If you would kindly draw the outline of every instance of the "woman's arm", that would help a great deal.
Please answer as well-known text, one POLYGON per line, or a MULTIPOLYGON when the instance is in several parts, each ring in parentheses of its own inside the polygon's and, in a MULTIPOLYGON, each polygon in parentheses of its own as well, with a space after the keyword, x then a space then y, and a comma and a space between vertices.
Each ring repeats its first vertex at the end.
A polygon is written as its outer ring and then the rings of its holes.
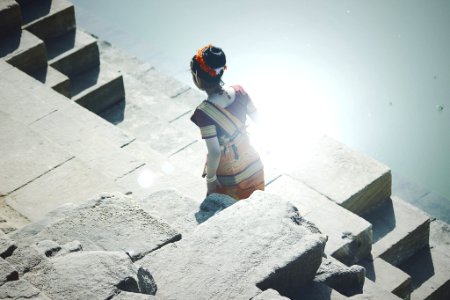
POLYGON ((205 139, 206 144, 208 152, 207 157, 207 173, 206 177, 207 181, 207 195, 215 192, 218 183, 217 178, 215 180, 211 180, 216 176, 216 172, 219 165, 220 160, 221 152, 219 141, 217 137, 212 137, 214 138, 205 139))

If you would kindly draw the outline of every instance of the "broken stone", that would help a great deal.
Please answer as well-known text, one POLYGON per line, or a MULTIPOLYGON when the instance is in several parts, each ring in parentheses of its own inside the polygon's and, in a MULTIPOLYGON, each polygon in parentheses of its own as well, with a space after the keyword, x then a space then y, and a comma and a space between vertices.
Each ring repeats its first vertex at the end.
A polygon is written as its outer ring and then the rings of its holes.
POLYGON ((16 299, 39 300, 51 300, 47 296, 28 282, 26 280, 20 279, 21 280, 10 281, 5 283, 4 285, 0 286, 0 299, 16 299))
POLYGON ((25 274, 24 278, 48 295, 52 300, 65 299, 102 299, 111 298, 122 290, 129 292, 138 293, 154 294, 156 291, 156 286, 150 273, 146 270, 137 268, 126 254, 122 252, 88 251, 83 251, 56 256, 50 259, 48 264, 40 266, 25 274))
POLYGON ((282 296, 275 290, 271 289, 269 289, 262 292, 262 293, 251 299, 254 300, 289 300, 289 298, 282 296))
POLYGON ((19 278, 18 273, 14 268, 13 266, 3 259, 0 258, 0 286, 9 281, 18 280, 19 278))
POLYGON ((38 242, 36 245, 36 247, 40 253, 44 254, 46 257, 50 257, 55 255, 61 250, 61 246, 57 243, 53 241, 49 240, 45 240, 38 242))
POLYGON ((4 233, 1 230, 0 233, 0 256, 1 258, 5 258, 11 256, 13 252, 17 247, 16 243, 12 240, 4 233))
POLYGON ((196 227, 192 233, 182 240, 151 253, 138 262, 151 271, 158 285, 157 297, 164 299, 249 299, 258 295, 263 290, 273 288, 287 295, 299 287, 311 282, 320 264, 326 240, 325 236, 319 233, 318 229, 312 230, 313 225, 301 218, 296 208, 289 203, 274 195, 262 192, 256 192, 247 200, 238 202, 196 227))
POLYGON ((357 265, 355 265, 348 267, 332 257, 324 258, 320 266, 314 279, 314 281, 318 282, 323 283, 339 292, 340 293, 347 296, 351 296, 362 293, 365 280, 365 268, 357 265))

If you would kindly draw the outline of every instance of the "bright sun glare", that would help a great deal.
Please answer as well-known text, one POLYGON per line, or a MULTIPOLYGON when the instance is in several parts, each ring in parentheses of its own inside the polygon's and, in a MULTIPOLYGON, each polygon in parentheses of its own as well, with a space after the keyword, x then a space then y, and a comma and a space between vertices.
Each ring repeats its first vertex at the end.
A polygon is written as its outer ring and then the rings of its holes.
POLYGON ((257 106, 260 113, 261 122, 256 127, 253 123, 249 128, 252 143, 259 151, 265 164, 269 166, 286 169, 295 167, 308 152, 316 139, 325 134, 334 136, 338 134, 332 109, 330 105, 329 96, 325 93, 326 89, 318 82, 308 78, 288 77, 282 78, 277 82, 264 82, 269 79, 261 78, 254 79, 259 84, 249 87, 252 98, 257 106))

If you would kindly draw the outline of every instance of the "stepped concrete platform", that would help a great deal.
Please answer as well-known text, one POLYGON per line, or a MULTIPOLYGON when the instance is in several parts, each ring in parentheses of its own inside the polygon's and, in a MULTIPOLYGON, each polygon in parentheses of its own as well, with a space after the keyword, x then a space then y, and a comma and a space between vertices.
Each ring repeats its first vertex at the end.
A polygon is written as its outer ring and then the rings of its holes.
POLYGON ((86 71, 99 65, 100 61, 99 52, 96 39, 90 35, 80 30, 74 29, 58 37, 47 41, 46 43, 47 55, 49 60, 48 64, 68 76, 72 77, 82 72, 86 71))
POLYGON ((0 37, 16 32, 20 31, 22 18, 20 8, 16 1, 12 0, 2 0, 0 3, 0 37))
POLYGON ((311 148, 306 150, 304 154, 300 156, 295 168, 288 172, 289 175, 305 184, 345 208, 359 215, 377 205, 390 197, 391 193, 391 173, 389 168, 371 158, 353 150, 338 142, 328 137, 323 137, 311 143, 311 148))
POLYGON ((98 113, 102 111, 124 99, 125 93, 122 75, 116 71, 102 64, 100 65, 78 74, 71 78, 71 90, 72 100, 78 104, 93 112, 98 113))
POLYGON ((411 278, 409 275, 380 258, 376 258, 373 260, 368 259, 360 262, 360 263, 366 270, 366 277, 371 280, 379 286, 403 299, 409 299, 412 289, 411 278))
POLYGON ((45 0, 41 1, 25 0, 18 0, 22 12, 23 22, 23 28, 33 33, 41 39, 45 40, 59 36, 75 28, 75 13, 73 4, 65 0, 45 0))
POLYGON ((9 195, 15 191, 28 184, 34 180, 46 174, 52 170, 59 167, 73 158, 73 156, 66 152, 49 140, 39 135, 24 125, 14 120, 4 113, 0 111, 0 147, 1 151, 0 166, 2 170, 0 184, 0 196, 9 195))
POLYGON ((6 36, 0 38, 1 41, 0 46, 0 58, 23 71, 29 74, 37 70, 46 66, 47 62, 47 58, 44 43, 34 35, 26 30, 12 33, 6 36))
POLYGON ((318 232, 311 223, 305 222, 297 213, 296 209, 289 203, 261 192, 257 192, 247 201, 240 201, 201 224, 187 237, 176 243, 149 254, 139 261, 141 265, 150 270, 159 287, 156 296, 165 299, 251 299, 270 287, 283 294, 290 294, 311 280, 320 264, 326 238, 318 232), (244 222, 233 222, 236 218, 244 222))
POLYGON ((328 254, 349 266, 370 255, 372 242, 372 228, 371 224, 362 218, 343 208, 335 203, 331 202, 327 198, 298 181, 287 176, 281 176, 266 188, 268 192, 279 195, 284 199, 291 202, 298 208, 300 215, 315 223, 322 232, 328 235, 328 241, 324 252, 328 254))
POLYGON ((447 299, 450 294, 450 233, 450 225, 444 222, 437 220, 433 220, 430 225, 430 247, 425 247, 400 265, 399 268, 411 276, 414 290, 411 294, 411 299, 447 299))
POLYGON ((50 66, 45 66, 30 74, 33 77, 39 81, 50 87, 59 93, 67 97, 71 96, 70 95, 70 82, 69 78, 57 70, 50 66))
POLYGON ((396 266, 400 264, 402 261, 407 259, 419 250, 427 246, 429 238, 429 230, 430 218, 424 213, 401 199, 393 196, 391 200, 386 201, 370 213, 363 217, 373 225, 373 233, 374 243, 372 249, 372 254, 374 258, 379 257, 396 266))

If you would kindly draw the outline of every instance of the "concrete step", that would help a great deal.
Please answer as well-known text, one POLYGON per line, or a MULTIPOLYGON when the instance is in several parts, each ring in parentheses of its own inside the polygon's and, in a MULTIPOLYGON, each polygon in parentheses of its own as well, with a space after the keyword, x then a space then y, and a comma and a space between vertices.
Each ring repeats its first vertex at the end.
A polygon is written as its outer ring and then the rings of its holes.
POLYGON ((23 28, 28 30, 43 40, 45 40, 59 36, 75 28, 75 13, 73 4, 65 0, 42 0, 38 1, 28 0, 17 0, 21 8, 23 20, 23 28))
POLYGON ((68 153, 78 158, 88 165, 109 178, 116 180, 145 164, 131 155, 124 149, 110 141, 108 137, 99 135, 96 131, 77 120, 76 116, 71 116, 61 111, 57 111, 38 120, 30 125, 33 130, 57 144, 68 153))
POLYGON ((0 58, 1 58, 12 65, 27 73, 31 73, 47 65, 47 59, 44 42, 31 33, 25 30, 23 30, 0 38, 0 58))
POLYGON ((2 0, 0 3, 0 37, 1 37, 18 32, 21 28, 22 19, 21 12, 20 8, 16 1, 12 0, 2 0))
POLYGON ((407 203, 401 199, 393 196, 392 199, 385 202, 368 214, 363 217, 373 225, 373 235, 374 243, 372 247, 372 254, 374 258, 379 257, 396 266, 413 255, 419 250, 428 245, 430 220, 428 216, 420 210, 407 203))
POLYGON ((391 193, 391 174, 390 169, 377 161, 371 158, 351 149, 344 145, 328 137, 323 137, 305 144, 296 162, 292 164, 292 169, 287 172, 290 175, 345 208, 359 215, 377 205, 390 197, 391 193))
POLYGON ((450 294, 450 234, 450 225, 444 222, 437 220, 433 220, 430 225, 430 247, 425 247, 398 267, 412 277, 412 283, 414 290, 411 295, 411 299, 433 299, 442 300, 447 299, 450 294))
POLYGON ((2 155, 0 159, 0 168, 2 171, 0 177, 0 196, 8 195, 21 188, 27 185, 34 180, 42 176, 73 158, 73 156, 63 150, 49 140, 41 136, 23 124, 14 120, 8 115, 0 110, 0 147, 2 155))
POLYGON ((280 196, 284 199, 294 204, 298 209, 301 216, 316 224, 321 231, 329 237, 325 248, 325 252, 347 265, 351 265, 364 258, 370 255, 372 240, 372 228, 370 223, 353 213, 330 201, 325 197, 298 181, 288 176, 281 176, 267 187, 266 191, 280 196))
POLYGON ((59 93, 67 97, 70 97, 70 81, 68 77, 57 70, 50 66, 46 66, 41 68, 30 74, 33 77, 47 86, 53 89, 59 93))
POLYGON ((366 277, 371 280, 378 285, 397 296, 403 299, 409 299, 412 291, 411 277, 409 275, 380 258, 372 259, 367 259, 358 263, 366 269, 366 277))
POLYGON ((124 192, 124 190, 111 179, 107 177, 77 158, 73 158, 39 177, 20 188, 9 194, 5 198, 7 204, 26 217, 31 221, 36 221, 44 217, 46 213, 64 204, 69 203, 77 204, 86 201, 95 195, 105 192, 124 192))
POLYGON ((138 159, 145 162, 145 165, 124 176, 116 181, 120 185, 127 188, 127 190, 132 192, 134 197, 139 200, 144 199, 154 192, 164 189, 174 189, 198 202, 203 201, 206 195, 206 185, 204 179, 199 176, 193 176, 177 166, 170 163, 165 157, 155 150, 146 142, 140 140, 136 140, 123 148, 138 159))
POLYGON ((114 70, 102 65, 100 65, 78 74, 71 78, 71 90, 72 100, 87 109, 95 113, 99 113, 117 103, 125 98, 125 93, 122 75, 114 70))
POLYGON ((15 119, 25 124, 31 124, 57 111, 61 112, 69 120, 75 120, 100 136, 107 137, 109 141, 117 147, 122 147, 128 144, 136 138, 127 134, 123 131, 89 111, 49 88, 33 78, 7 63, 0 60, 0 97, 2 100, 2 105, 1 109, 15 119), (17 88, 17 82, 21 83, 20 88, 17 88))
POLYGON ((99 65, 100 62, 98 46, 95 38, 90 35, 79 30, 74 29, 61 36, 46 41, 47 53, 50 65, 64 74, 70 77, 74 76, 95 67, 99 65))

